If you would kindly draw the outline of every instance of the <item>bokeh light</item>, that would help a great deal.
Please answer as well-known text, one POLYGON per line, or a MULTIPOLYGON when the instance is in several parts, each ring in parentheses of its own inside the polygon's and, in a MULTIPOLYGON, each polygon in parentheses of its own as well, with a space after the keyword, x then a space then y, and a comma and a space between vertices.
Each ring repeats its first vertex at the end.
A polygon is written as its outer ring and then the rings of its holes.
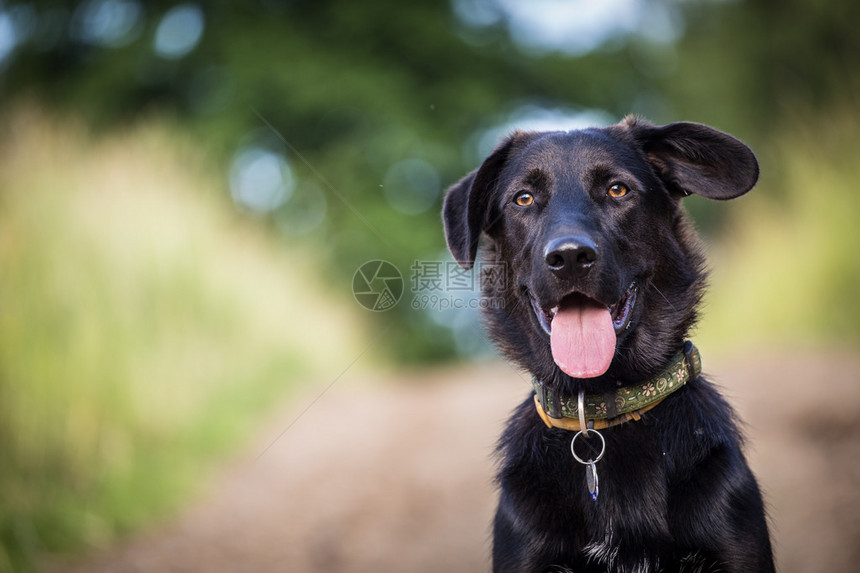
POLYGON ((198 45, 204 30, 204 17, 201 8, 195 4, 183 4, 171 8, 163 17, 157 28, 153 46, 156 53, 165 59, 179 59, 191 52, 198 45))
POLYGON ((512 112, 501 117, 496 125, 488 129, 477 131, 468 141, 464 150, 465 160, 476 165, 491 153, 504 137, 516 130, 531 131, 573 130, 593 126, 604 126, 613 123, 614 119, 608 112, 596 109, 578 109, 570 107, 558 107, 548 108, 536 104, 528 103, 517 106, 512 112))
POLYGON ((296 186, 295 190, 274 214, 274 219, 278 229, 286 235, 305 235, 320 227, 326 219, 327 203, 325 195, 320 187, 312 181, 302 180, 296 186))
POLYGON ((71 23, 71 33, 72 37, 84 43, 107 47, 118 47, 130 43, 139 35, 142 11, 141 5, 137 1, 127 0, 93 0, 80 4, 75 11, 71 23))
POLYGON ((238 207, 256 213, 265 213, 278 208, 290 198, 294 189, 294 180, 292 171, 283 157, 264 148, 251 147, 241 151, 234 159, 230 173, 230 184, 232 197, 238 207))
POLYGON ((383 192, 386 200, 396 210, 407 215, 417 215, 426 211, 436 203, 441 191, 441 185, 439 177, 434 167, 422 159, 411 158, 396 163, 389 168, 384 179, 383 192))
POLYGON ((528 3, 515 0, 455 0, 454 12, 465 25, 477 29, 495 26, 504 21, 512 38, 522 50, 537 56, 549 52, 557 51, 576 56, 583 55, 621 37, 637 35, 652 42, 669 43, 676 41, 684 32, 683 20, 677 8, 670 3, 653 0, 606 0, 599 2, 588 0, 536 0, 528 3))

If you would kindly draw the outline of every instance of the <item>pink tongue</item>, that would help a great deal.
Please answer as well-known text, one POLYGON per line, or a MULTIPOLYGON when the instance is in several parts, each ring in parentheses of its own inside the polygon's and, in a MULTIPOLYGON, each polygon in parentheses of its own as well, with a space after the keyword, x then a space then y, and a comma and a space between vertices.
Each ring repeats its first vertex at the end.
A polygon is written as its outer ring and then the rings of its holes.
POLYGON ((562 371, 575 378, 590 378, 599 376, 607 371, 614 355, 616 338, 611 316, 608 308, 582 296, 576 296, 562 301, 561 305, 551 324, 551 347, 554 361, 562 371))

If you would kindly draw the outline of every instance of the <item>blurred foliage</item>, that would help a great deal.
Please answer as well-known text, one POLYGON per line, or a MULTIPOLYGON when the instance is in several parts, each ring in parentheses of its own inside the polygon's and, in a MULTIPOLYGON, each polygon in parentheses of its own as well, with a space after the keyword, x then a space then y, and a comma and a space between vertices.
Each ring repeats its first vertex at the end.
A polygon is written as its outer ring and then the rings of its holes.
MULTIPOLYGON (((240 3, 184 3, 179 8, 197 13, 203 27, 199 42, 180 54, 164 54, 155 49, 160 28, 177 2, 92 1, 8 2, 4 11, 21 37, 6 59, 0 105, 31 96, 108 131, 154 111, 171 116, 212 148, 223 166, 245 145, 257 141, 287 158, 296 178, 325 192, 327 209, 324 223, 300 237, 289 236, 290 245, 316 252, 321 270, 347 293, 350 278, 361 262, 381 258, 394 262, 406 276, 414 260, 437 260, 443 250, 437 207, 415 214, 398 213, 384 198, 387 172, 400 161, 418 159, 435 168, 440 188, 456 180, 481 161, 474 141, 484 131, 504 123, 526 103, 547 109, 604 110, 615 119, 634 111, 661 123, 684 118, 709 123, 747 140, 768 159, 770 138, 802 111, 814 114, 845 98, 846 86, 857 86, 859 40, 853 28, 860 15, 858 2, 748 0, 744 2, 641 0, 630 4, 641 12, 668 15, 663 38, 650 23, 608 38, 594 51, 573 55, 558 49, 524 49, 509 33, 514 17, 500 0, 412 1, 274 0, 240 3), (482 24, 461 16, 469 11, 485 15, 482 24)), ((398 343, 391 348, 396 356, 409 360, 449 357, 454 342, 447 329, 415 316, 407 303, 377 317, 379 323, 393 323, 398 343)), ((718 231, 723 211, 698 200, 688 206, 708 234, 718 231)), ((262 218, 269 224, 296 207, 289 201, 262 218)))
POLYGON ((295 386, 296 377, 331 372, 325 349, 334 344, 348 353, 357 352, 348 310, 327 301, 302 260, 284 254, 266 234, 237 219, 226 197, 206 192, 224 185, 205 172, 209 161, 186 139, 160 126, 140 127, 94 144, 80 128, 61 127, 31 111, 17 111, 0 126, 0 356, 0 571, 29 569, 37 555, 78 549, 82 543, 97 547, 175 507, 201 479, 201 471, 245 436, 258 416, 295 386))
POLYGON ((860 226, 856 223, 860 210, 860 193, 840 192, 846 183, 860 179, 860 114, 857 107, 840 107, 827 114, 806 115, 774 135, 774 162, 781 167, 780 171, 767 179, 753 195, 734 204, 731 222, 721 243, 714 247, 711 259, 713 284, 706 300, 706 310, 700 337, 708 347, 803 345, 828 345, 838 347, 856 347, 860 342, 860 308, 856 296, 860 289, 860 226))

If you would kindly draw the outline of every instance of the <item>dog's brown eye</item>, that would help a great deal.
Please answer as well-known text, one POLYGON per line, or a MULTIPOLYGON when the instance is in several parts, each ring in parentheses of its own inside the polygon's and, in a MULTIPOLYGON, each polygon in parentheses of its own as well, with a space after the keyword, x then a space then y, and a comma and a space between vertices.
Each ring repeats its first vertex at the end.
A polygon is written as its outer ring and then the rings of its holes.
POLYGON ((626 185, 618 183, 611 186, 608 190, 608 195, 613 198, 620 198, 625 196, 630 191, 626 185))
POLYGON ((530 193, 524 192, 517 195, 515 199, 515 203, 519 206, 523 206, 523 207, 527 206, 532 205, 534 201, 534 197, 530 193))

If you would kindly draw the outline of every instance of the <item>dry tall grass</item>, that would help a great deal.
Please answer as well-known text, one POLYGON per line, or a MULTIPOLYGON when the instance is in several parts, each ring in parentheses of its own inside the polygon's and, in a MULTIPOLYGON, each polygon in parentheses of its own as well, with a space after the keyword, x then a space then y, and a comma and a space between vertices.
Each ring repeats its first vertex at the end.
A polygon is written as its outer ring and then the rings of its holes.
POLYGON ((353 301, 328 295, 300 251, 285 249, 261 227, 235 213, 224 187, 225 173, 189 141, 157 121, 94 139, 80 126, 52 121, 30 108, 6 117, 0 125, 0 457, 0 570, 27 570, 38 555, 107 543, 118 534, 166 512, 205 478, 207 465, 237 443, 268 405, 294 388, 298 379, 333 376, 332 351, 351 358, 359 352, 353 301))

